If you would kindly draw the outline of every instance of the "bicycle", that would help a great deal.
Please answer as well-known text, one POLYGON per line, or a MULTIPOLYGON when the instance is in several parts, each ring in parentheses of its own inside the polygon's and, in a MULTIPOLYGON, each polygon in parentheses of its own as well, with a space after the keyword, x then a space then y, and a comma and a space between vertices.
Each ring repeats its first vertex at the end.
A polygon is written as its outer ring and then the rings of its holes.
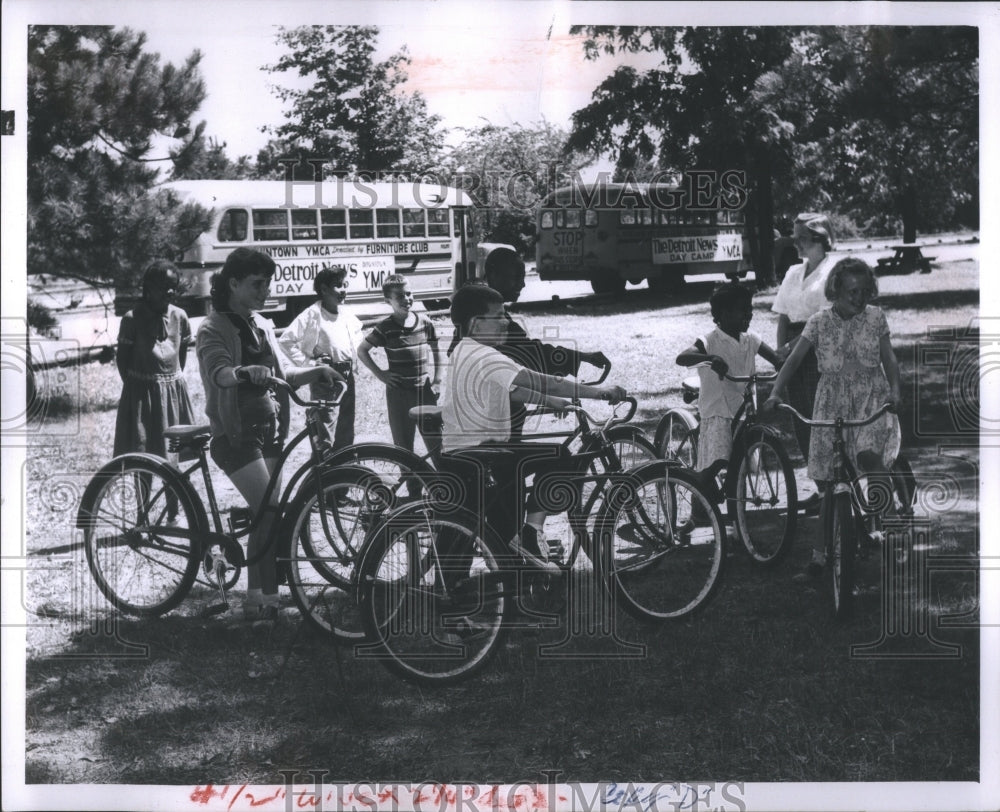
MULTIPOLYGON (((728 461, 718 461, 703 472, 707 483, 722 481, 716 490, 717 500, 726 502, 728 518, 734 523, 739 539, 754 562, 764 566, 774 566, 787 556, 795 537, 798 511, 797 489, 792 464, 776 429, 759 421, 755 399, 757 382, 775 380, 775 373, 734 376, 726 373, 726 380, 745 384, 742 403, 732 421, 732 448, 728 461)), ((661 417, 654 436, 654 444, 660 457, 678 462, 693 470, 697 467, 699 420, 696 411, 674 406, 661 417)), ((681 393, 685 403, 696 402, 698 395, 698 378, 683 380, 681 393)))
POLYGON ((863 426, 871 423, 887 412, 895 410, 893 404, 885 403, 869 417, 857 420, 838 418, 831 420, 808 419, 789 404, 781 402, 776 407, 786 410, 796 419, 813 428, 834 428, 833 476, 824 491, 821 512, 821 523, 824 536, 827 563, 831 577, 834 616, 839 620, 846 620, 852 615, 857 561, 859 557, 867 557, 872 548, 877 548, 882 537, 881 516, 884 509, 898 501, 897 509, 903 514, 911 513, 916 494, 916 484, 911 467, 903 455, 898 455, 890 469, 891 493, 880 492, 869 483, 867 496, 857 471, 845 449, 844 429, 863 426))
MULTIPOLYGON (((460 504, 456 481, 444 477, 428 485, 428 499, 393 509, 368 536, 356 571, 358 605, 372 648, 361 649, 398 675, 419 684, 448 684, 470 677, 485 666, 513 624, 515 600, 521 614, 555 620, 555 611, 561 611, 575 555, 553 551, 543 567, 520 554, 518 535, 503 540, 496 527, 460 504)), ((639 620, 662 621, 684 618, 702 607, 717 590, 724 565, 722 523, 717 509, 703 492, 695 474, 660 459, 623 472, 608 433, 633 417, 637 402, 629 397, 629 413, 599 422, 578 405, 572 406, 586 450, 567 456, 567 468, 556 480, 536 477, 531 489, 545 492, 546 510, 567 512, 572 529, 574 549, 584 549, 593 566, 586 605, 609 597, 639 620), (698 528, 691 521, 692 513, 700 510, 706 518, 698 528), (590 514, 596 510, 595 532, 589 533, 590 514), (603 459, 600 473, 591 473, 595 459, 603 459)), ((482 465, 486 509, 499 503, 500 491, 491 475, 504 454, 519 465, 546 446, 527 443, 510 449, 479 447, 458 452, 482 465)), ((517 515, 513 526, 520 527, 522 516, 517 515)))
POLYGON ((191 464, 186 470, 162 458, 142 452, 120 455, 98 470, 85 489, 77 515, 77 526, 83 530, 87 564, 100 591, 114 608, 126 614, 149 617, 163 614, 180 605, 197 580, 217 591, 221 600, 206 610, 208 615, 229 609, 228 592, 236 583, 243 567, 257 563, 276 543, 279 580, 285 578, 301 614, 317 628, 355 640, 363 637, 353 606, 352 569, 370 518, 380 511, 371 501, 379 498, 382 485, 369 470, 352 466, 332 466, 322 461, 320 426, 347 388, 343 385, 332 400, 303 401, 282 379, 270 378, 269 386, 285 388, 296 403, 307 408, 306 426, 284 447, 257 513, 251 516, 248 507, 232 508, 226 531, 216 497, 206 451, 211 436, 208 425, 170 427, 165 433, 169 450, 191 464), (261 551, 248 559, 240 542, 261 522, 284 466, 292 453, 307 437, 311 447, 310 459, 293 472, 277 505, 276 531, 261 551), (192 482, 200 469, 212 521, 192 482))
MULTIPOLYGON (((379 500, 384 510, 389 510, 405 502, 417 500, 426 483, 432 481, 437 471, 439 460, 430 452, 420 455, 391 444, 381 443, 362 443, 342 449, 326 458, 328 465, 352 465, 372 470, 378 475, 384 487, 379 500)), ((595 476, 610 463, 612 472, 627 470, 658 458, 654 446, 638 427, 627 423, 613 425, 606 433, 606 440, 614 445, 614 457, 595 455, 592 472, 595 476)), ((419 406, 410 410, 410 417, 418 423, 420 434, 425 437, 439 436, 442 429, 440 406, 419 406)), ((585 437, 584 429, 579 424, 573 433, 558 432, 531 435, 536 439, 564 438, 566 448, 572 452, 589 451, 596 441, 585 437)), ((610 361, 600 366, 601 375, 585 385, 598 385, 608 378, 612 365, 610 361)), ((544 413, 531 411, 529 417, 544 413)), ((575 557, 576 549, 571 547, 571 555, 575 557)))

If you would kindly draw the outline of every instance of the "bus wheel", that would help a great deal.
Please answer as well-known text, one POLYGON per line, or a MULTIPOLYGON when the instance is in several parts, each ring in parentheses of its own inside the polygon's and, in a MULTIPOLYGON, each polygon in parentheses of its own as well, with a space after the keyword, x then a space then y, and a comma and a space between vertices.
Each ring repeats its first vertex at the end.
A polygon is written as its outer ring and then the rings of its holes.
POLYGON ((614 275, 607 274, 591 279, 591 285, 595 294, 611 294, 618 295, 624 292, 626 281, 624 278, 614 275))
POLYGON ((669 272, 656 277, 649 277, 648 282, 650 291, 656 295, 664 295, 680 291, 686 285, 683 273, 673 272, 669 272))

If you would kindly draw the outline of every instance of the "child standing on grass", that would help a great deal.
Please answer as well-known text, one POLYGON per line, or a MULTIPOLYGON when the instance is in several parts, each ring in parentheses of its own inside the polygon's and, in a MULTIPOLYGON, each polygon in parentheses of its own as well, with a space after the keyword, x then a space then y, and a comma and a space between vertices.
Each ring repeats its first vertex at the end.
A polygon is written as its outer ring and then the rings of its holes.
POLYGON ((193 411, 186 383, 182 375, 191 341, 191 328, 186 314, 171 303, 179 284, 179 275, 174 265, 167 260, 155 260, 145 271, 142 284, 142 300, 121 319, 115 362, 124 385, 118 408, 114 444, 114 455, 130 452, 145 452, 166 457, 164 430, 172 425, 193 423, 193 411))
MULTIPOLYGON (((383 296, 392 309, 392 314, 377 324, 358 347, 358 358, 386 387, 386 399, 389 424, 394 444, 413 452, 416 423, 409 416, 409 409, 423 405, 436 405, 442 368, 437 335, 433 324, 425 315, 413 312, 413 296, 405 277, 395 274, 388 277, 383 284, 383 296), (371 350, 376 347, 384 348, 389 368, 382 369, 371 357, 371 350)), ((435 454, 440 444, 440 438, 423 436, 427 450, 435 454)))
POLYGON ((711 314, 717 327, 678 355, 675 363, 686 367, 709 362, 709 367, 699 367, 700 384, 698 405, 700 417, 699 440, 697 454, 698 470, 708 469, 718 460, 728 461, 732 448, 732 422, 743 401, 744 384, 728 381, 723 377, 727 372, 734 376, 749 376, 755 372, 755 359, 758 354, 777 368, 781 363, 775 351, 748 329, 752 316, 752 292, 738 283, 729 283, 716 288, 710 299, 711 314))
MULTIPOLYGON (((354 443, 356 396, 354 367, 358 347, 362 340, 362 323, 358 317, 343 307, 348 287, 347 270, 339 268, 325 268, 317 272, 313 286, 319 300, 299 314, 282 334, 279 340, 280 346, 295 366, 301 367, 325 365, 331 367, 348 386, 338 406, 335 429, 332 433, 332 441, 327 437, 321 437, 321 444, 335 451, 354 443)), ((337 388, 321 379, 311 384, 311 399, 330 399, 337 388)))
MULTIPOLYGON (((808 352, 815 349, 820 374, 813 412, 813 419, 864 419, 886 402, 897 405, 900 399, 899 368, 891 343, 887 321, 882 309, 867 304, 878 293, 874 271, 864 261, 848 257, 836 263, 826 280, 825 295, 832 305, 809 318, 798 341, 778 376, 771 395, 763 408, 770 409, 781 400, 790 379, 808 352)), ((888 413, 866 426, 845 429, 846 452, 857 461, 860 471, 889 484, 889 470, 900 450, 900 426, 896 414, 888 413)), ((809 476, 818 481, 827 482, 832 479, 834 430, 830 428, 812 429, 808 458, 809 476)), ((816 533, 812 558, 806 573, 814 577, 821 573, 824 565, 823 535, 816 533)))

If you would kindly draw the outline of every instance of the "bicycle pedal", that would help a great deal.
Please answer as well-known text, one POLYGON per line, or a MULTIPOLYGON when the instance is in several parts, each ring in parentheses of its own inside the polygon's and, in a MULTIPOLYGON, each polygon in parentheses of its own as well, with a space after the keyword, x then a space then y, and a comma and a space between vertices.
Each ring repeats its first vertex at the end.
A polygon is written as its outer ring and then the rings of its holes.
POLYGON ((510 544, 511 550, 522 557, 531 566, 544 572, 551 574, 559 574, 561 570, 558 564, 554 561, 544 560, 526 549, 519 538, 515 538, 510 544))
POLYGON ((227 612, 230 608, 227 603, 209 605, 203 612, 203 616, 208 617, 213 616, 227 612))

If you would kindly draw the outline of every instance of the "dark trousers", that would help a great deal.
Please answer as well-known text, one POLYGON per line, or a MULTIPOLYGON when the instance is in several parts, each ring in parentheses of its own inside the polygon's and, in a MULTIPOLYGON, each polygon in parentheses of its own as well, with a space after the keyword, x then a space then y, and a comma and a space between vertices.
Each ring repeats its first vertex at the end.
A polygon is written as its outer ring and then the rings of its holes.
POLYGON ((355 378, 353 373, 348 372, 345 376, 347 388, 337 409, 336 422, 331 442, 330 424, 322 423, 319 434, 319 444, 323 451, 329 450, 336 451, 354 444, 355 430, 356 397, 355 378))
MULTIPOLYGON (((386 400, 389 425, 394 444, 407 450, 413 451, 416 426, 416 422, 409 415, 410 409, 417 406, 430 405, 437 405, 437 398, 432 389, 429 381, 425 381, 424 385, 418 388, 406 389, 386 387, 386 400)), ((429 436, 422 431, 421 434, 427 449, 434 457, 441 443, 440 436, 429 436)))

